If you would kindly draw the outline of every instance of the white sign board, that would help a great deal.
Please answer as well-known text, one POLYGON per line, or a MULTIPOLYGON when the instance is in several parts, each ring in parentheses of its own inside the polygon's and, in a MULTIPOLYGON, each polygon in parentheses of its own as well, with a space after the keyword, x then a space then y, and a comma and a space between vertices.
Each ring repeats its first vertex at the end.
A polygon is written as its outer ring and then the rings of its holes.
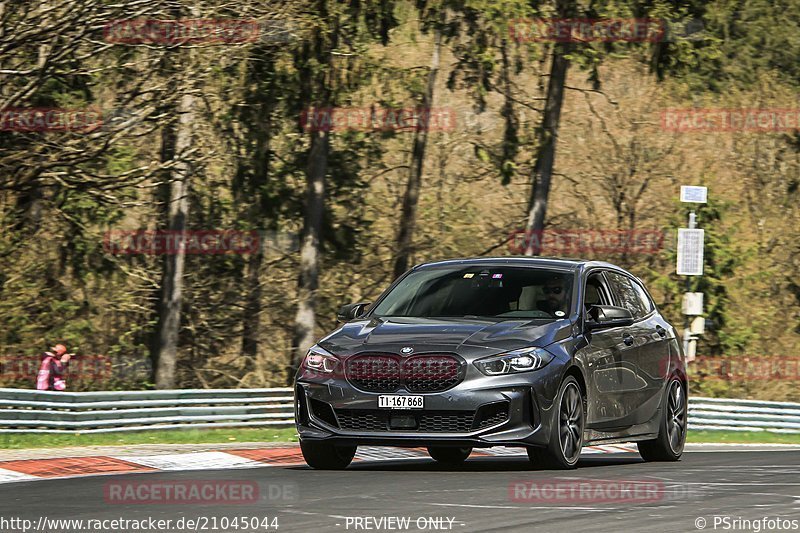
POLYGON ((707 187, 701 186, 681 186, 680 195, 680 202, 697 203, 707 203, 707 187))
POLYGON ((684 293, 683 300, 682 311, 684 315, 695 316, 703 315, 703 292, 688 292, 684 293))
POLYGON ((703 273, 704 229, 690 229, 680 228, 678 231, 677 254, 677 275, 695 276, 704 274, 703 273))

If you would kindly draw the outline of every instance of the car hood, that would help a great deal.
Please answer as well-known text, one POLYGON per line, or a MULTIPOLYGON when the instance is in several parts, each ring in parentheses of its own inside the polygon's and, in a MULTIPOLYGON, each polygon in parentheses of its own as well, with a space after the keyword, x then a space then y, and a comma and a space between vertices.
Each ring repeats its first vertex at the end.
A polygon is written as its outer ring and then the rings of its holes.
POLYGON ((572 324, 567 318, 546 323, 541 320, 516 319, 497 322, 477 319, 441 319, 392 317, 356 320, 347 323, 320 341, 319 345, 334 354, 344 356, 367 351, 374 352, 400 353, 401 348, 410 347, 417 353, 440 351, 455 352, 465 357, 489 355, 526 347, 543 347, 569 336, 572 324))

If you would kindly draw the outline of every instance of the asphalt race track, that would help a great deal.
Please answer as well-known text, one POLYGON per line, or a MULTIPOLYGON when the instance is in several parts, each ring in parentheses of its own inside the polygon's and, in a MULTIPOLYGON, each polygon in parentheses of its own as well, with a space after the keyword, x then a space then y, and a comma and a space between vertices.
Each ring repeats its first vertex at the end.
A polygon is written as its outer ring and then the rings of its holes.
MULTIPOLYGON (((734 519, 776 519, 800 522, 800 450, 716 447, 687 452, 679 463, 645 463, 634 453, 583 456, 578 470, 566 472, 538 470, 521 456, 472 457, 461 467, 447 468, 423 458, 356 462, 346 471, 317 471, 298 465, 228 470, 171 472, 90 477, 0 484, 0 516, 39 520, 43 514, 49 519, 188 519, 204 517, 207 531, 214 531, 212 518, 217 518, 216 531, 266 531, 274 529, 252 529, 220 522, 222 517, 277 517, 278 531, 456 531, 460 532, 511 531, 603 532, 636 531, 698 531, 701 524, 707 531, 757 531, 756 526, 734 528, 734 519), (148 503, 122 504, 109 502, 109 484, 197 482, 257 483, 263 491, 257 503, 148 503), (729 519, 727 530, 722 517, 729 519)), ((205 530, 199 526, 171 531, 205 530)))

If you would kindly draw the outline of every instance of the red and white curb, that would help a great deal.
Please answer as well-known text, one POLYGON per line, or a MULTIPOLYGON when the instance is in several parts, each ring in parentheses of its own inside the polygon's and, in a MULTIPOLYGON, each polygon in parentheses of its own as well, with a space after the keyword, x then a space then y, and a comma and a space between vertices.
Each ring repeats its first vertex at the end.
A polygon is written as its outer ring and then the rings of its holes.
MULTIPOLYGON (((70 457, 0 461, 0 483, 99 475, 175 471, 253 468, 271 466, 296 466, 305 464, 298 445, 282 447, 169 454, 139 455, 116 455, 81 457, 70 457)), ((362 446, 358 450, 355 460, 361 462, 430 459, 425 448, 397 448, 362 446)), ((473 457, 501 456, 506 457, 526 457, 526 451, 521 448, 494 447, 473 450, 473 457)), ((622 453, 637 452, 634 444, 589 446, 583 449, 583 454, 622 453)))

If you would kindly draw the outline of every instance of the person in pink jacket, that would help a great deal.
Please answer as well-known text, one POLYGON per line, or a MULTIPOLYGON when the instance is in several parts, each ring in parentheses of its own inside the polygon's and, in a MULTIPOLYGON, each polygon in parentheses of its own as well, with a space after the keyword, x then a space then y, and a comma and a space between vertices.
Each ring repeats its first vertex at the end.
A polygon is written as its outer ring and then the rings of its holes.
POLYGON ((73 354, 69 354, 65 345, 61 344, 57 344, 42 355, 42 360, 37 378, 37 390, 62 391, 66 389, 66 383, 65 378, 66 368, 73 354))

